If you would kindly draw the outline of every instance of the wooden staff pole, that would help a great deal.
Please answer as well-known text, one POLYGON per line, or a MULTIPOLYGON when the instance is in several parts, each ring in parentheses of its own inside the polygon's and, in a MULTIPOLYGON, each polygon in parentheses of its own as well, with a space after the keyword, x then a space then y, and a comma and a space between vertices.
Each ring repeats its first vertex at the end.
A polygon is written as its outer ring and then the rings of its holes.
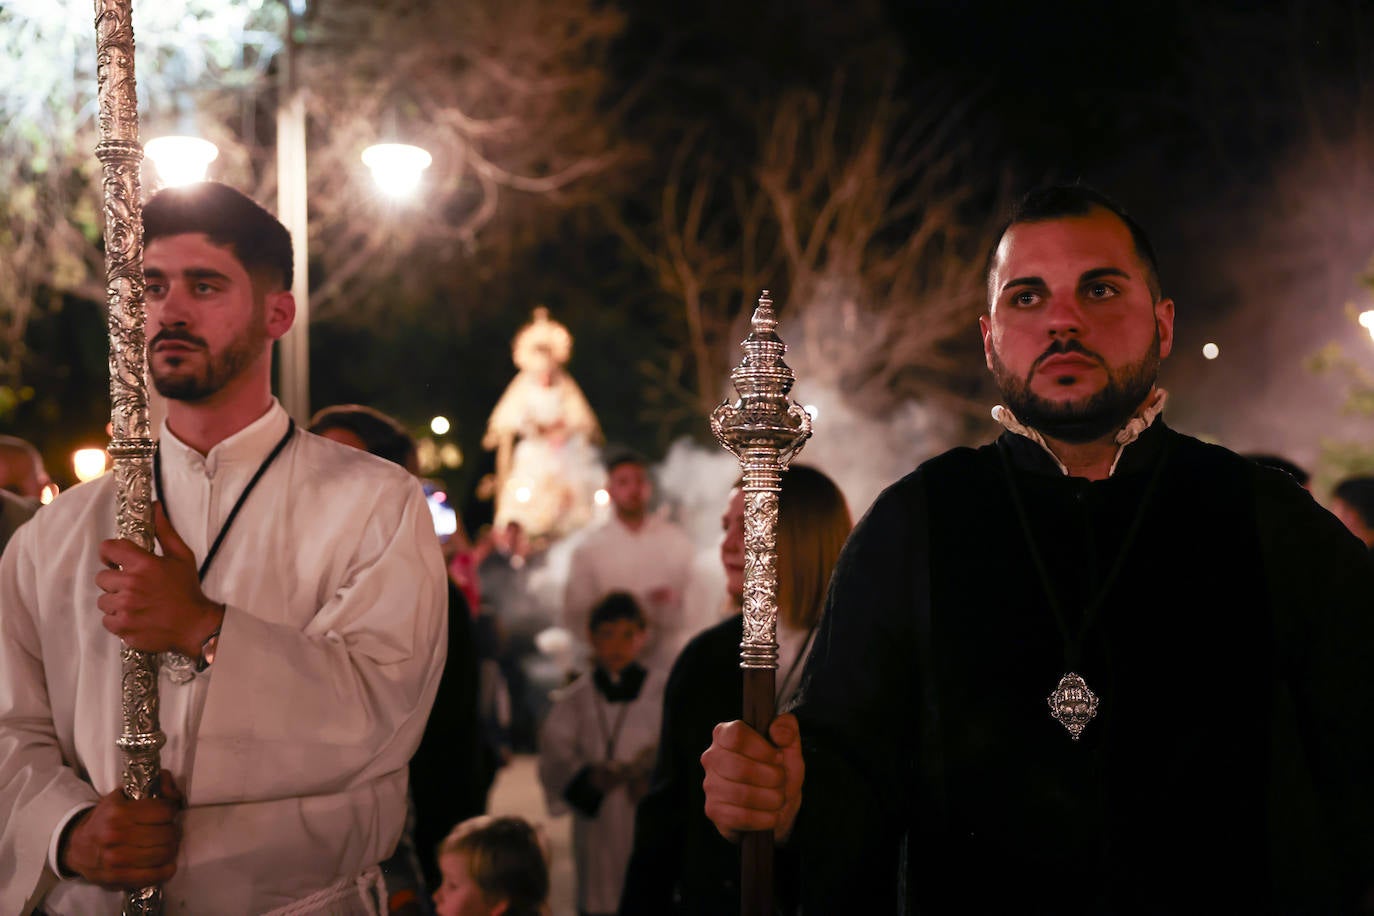
MULTIPOLYGON (((112 442, 109 446, 116 486, 116 519, 119 535, 151 551, 154 540, 151 494, 153 443, 150 433, 147 393, 140 168, 144 156, 139 140, 131 0, 95 0, 98 69, 99 141, 95 153, 103 165, 104 233, 106 259, 112 442)), ((122 732, 116 743, 124 755, 123 790, 130 799, 148 798, 158 794, 159 752, 165 741, 158 722, 158 656, 124 647, 122 651, 122 732)), ((161 914, 162 889, 151 886, 126 894, 124 914, 161 914)))
MULTIPOLYGON (((787 399, 795 377, 782 358, 787 348, 776 333, 777 322, 768 290, 764 290, 753 315, 750 334, 742 344, 746 356, 730 375, 739 398, 734 404, 723 403, 711 415, 711 429, 722 445, 740 459, 745 497, 745 569, 741 655, 744 682, 743 721, 765 737, 775 716, 775 686, 778 652, 776 636, 778 586, 776 536, 781 475, 811 433, 811 418, 800 405, 787 399)), ((745 833, 741 842, 741 916, 772 916, 773 868, 773 836, 766 831, 745 833)))

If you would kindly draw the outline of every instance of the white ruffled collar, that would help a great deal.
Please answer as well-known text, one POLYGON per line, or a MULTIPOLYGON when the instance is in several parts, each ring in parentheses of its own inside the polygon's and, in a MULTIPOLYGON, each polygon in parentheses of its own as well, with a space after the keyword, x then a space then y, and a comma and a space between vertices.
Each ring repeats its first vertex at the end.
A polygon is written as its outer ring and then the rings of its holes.
MULTIPOLYGON (((1109 478, 1114 473, 1126 447, 1135 441, 1143 431, 1151 426, 1163 409, 1168 397, 1167 391, 1157 387, 1151 400, 1116 433, 1115 440, 1119 447, 1108 474, 1109 478)), ((1066 477, 1069 473, 1068 469, 1048 445, 1039 431, 1020 422, 1009 408, 1002 405, 995 405, 991 412, 993 418, 1007 430, 1035 442, 1053 459, 1056 465, 1066 477)))

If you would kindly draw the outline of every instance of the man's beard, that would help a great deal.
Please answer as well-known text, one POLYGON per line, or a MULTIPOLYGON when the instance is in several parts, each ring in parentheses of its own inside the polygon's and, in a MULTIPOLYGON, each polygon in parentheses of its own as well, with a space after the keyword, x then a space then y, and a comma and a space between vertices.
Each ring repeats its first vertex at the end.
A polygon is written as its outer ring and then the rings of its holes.
POLYGON ((159 371, 157 360, 150 359, 151 376, 155 388, 160 395, 170 400, 193 402, 201 401, 215 394, 240 374, 261 355, 267 339, 266 331, 255 322, 232 340, 219 355, 211 353, 205 341, 185 331, 173 329, 165 330, 156 335, 150 343, 150 352, 160 342, 171 340, 182 341, 200 347, 204 353, 203 361, 194 369, 190 361, 196 354, 183 355, 179 366, 159 371))
POLYGON ((991 353, 992 371, 1003 399, 1020 422, 1052 438, 1068 443, 1085 443, 1100 439, 1119 430, 1135 413, 1154 387, 1160 363, 1160 339, 1157 330, 1148 351, 1140 361, 1113 370, 1107 367, 1101 356, 1089 350, 1075 339, 1057 341, 1037 358, 1024 379, 1014 376, 1001 360, 994 348, 991 353), (1097 361, 1107 373, 1107 383, 1101 390, 1083 399, 1065 402, 1051 401, 1031 391, 1031 380, 1038 366, 1048 357, 1070 352, 1081 354, 1097 361))

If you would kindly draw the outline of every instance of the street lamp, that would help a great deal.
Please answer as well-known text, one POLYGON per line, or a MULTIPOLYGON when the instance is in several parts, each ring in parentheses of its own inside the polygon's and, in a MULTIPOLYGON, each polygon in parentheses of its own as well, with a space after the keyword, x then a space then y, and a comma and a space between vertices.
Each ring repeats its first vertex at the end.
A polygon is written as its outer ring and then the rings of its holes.
POLYGON ((1373 339, 1374 337, 1374 310, 1365 310, 1358 315, 1358 323, 1368 331, 1373 339))
POLYGON ((369 168, 376 182, 387 195, 398 198, 406 196, 418 187, 422 174, 432 163, 432 156, 423 149, 409 144, 383 143, 368 147, 362 151, 362 160, 369 168))
POLYGON ((193 136, 174 136, 157 137, 147 143, 144 150, 147 157, 153 161, 159 177, 165 186, 179 186, 199 182, 205 179, 208 167, 218 156, 218 148, 212 142, 193 136))
MULTIPOLYGON (((299 27, 309 12, 310 0, 289 0, 283 65, 280 69, 283 101, 277 114, 278 192, 278 215, 293 239, 294 259, 294 282, 292 290, 297 312, 292 327, 281 339, 278 346, 280 396, 284 408, 300 423, 307 423, 310 415, 309 365, 309 323, 310 319, 306 141, 306 102, 297 75, 297 45, 302 31, 299 27)), ((396 159, 383 154, 383 161, 391 164, 382 168, 386 175, 395 176, 411 168, 416 173, 411 188, 418 184, 418 175, 431 161, 430 154, 417 147, 404 147, 414 152, 402 155, 409 164, 423 159, 423 165, 395 166, 396 159)), ((371 168, 375 177, 389 194, 388 185, 376 168, 371 168)), ((366 163, 370 151, 378 147, 370 147, 363 155, 366 163)), ((387 144, 399 148, 402 144, 387 144)))

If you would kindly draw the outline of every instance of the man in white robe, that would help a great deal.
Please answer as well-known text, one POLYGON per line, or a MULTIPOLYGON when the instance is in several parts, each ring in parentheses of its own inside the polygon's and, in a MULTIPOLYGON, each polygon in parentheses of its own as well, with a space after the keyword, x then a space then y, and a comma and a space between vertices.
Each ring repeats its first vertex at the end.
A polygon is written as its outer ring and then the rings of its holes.
POLYGON ((235 190, 211 183, 159 192, 145 208, 149 362, 154 384, 169 402, 160 438, 156 555, 115 537, 115 486, 111 474, 63 494, 14 536, 0 563, 0 913, 118 914, 125 889, 161 882, 168 914, 369 913, 377 911, 375 865, 392 851, 403 826, 408 760, 419 742, 445 660, 444 566, 425 501, 414 478, 387 462, 295 429, 270 392, 270 346, 292 324, 290 237, 275 219, 235 190), (187 655, 189 664, 165 656, 159 683, 166 798, 125 801, 118 750, 122 640, 136 649, 187 655))
POLYGON ((648 620, 647 666, 666 668, 691 633, 685 631, 683 605, 695 552, 689 536, 677 525, 648 510, 654 490, 643 458, 631 451, 614 452, 607 458, 607 490, 613 510, 612 517, 590 532, 572 554, 564 595, 564 627, 584 640, 592 607, 612 592, 627 591, 638 600, 648 620))

